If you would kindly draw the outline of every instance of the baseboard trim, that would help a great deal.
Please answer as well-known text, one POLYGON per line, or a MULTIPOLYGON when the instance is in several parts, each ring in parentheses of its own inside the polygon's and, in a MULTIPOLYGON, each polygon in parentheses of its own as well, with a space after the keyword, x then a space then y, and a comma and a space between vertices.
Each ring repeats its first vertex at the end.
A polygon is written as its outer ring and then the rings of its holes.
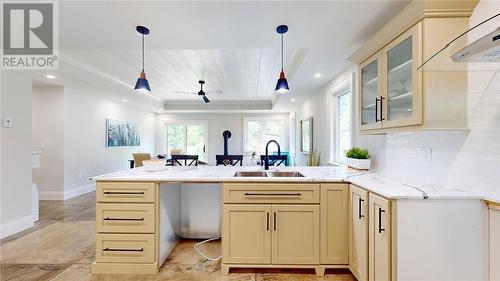
POLYGON ((94 191, 95 191, 96 188, 95 183, 90 183, 92 184, 89 184, 73 188, 68 190, 60 191, 45 191, 39 190, 39 196, 40 200, 65 200, 81 195, 94 191))
POLYGON ((33 217, 32 213, 28 215, 15 220, 0 224, 0 239, 4 238, 25 230, 34 226, 33 217))
POLYGON ((65 190, 64 193, 64 200, 68 199, 81 195, 91 192, 96 190, 96 186, 95 183, 91 183, 86 185, 77 187, 69 190, 65 190))

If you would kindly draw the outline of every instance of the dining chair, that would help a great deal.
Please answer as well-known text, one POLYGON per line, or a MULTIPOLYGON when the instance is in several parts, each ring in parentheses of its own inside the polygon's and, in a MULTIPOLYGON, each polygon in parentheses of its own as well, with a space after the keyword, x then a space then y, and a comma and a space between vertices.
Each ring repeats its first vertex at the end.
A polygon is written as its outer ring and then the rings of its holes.
POLYGON ((199 156, 197 155, 171 155, 172 158, 171 159, 172 166, 177 166, 175 165, 182 166, 198 166, 198 160, 199 156), (182 160, 184 160, 184 164, 181 163, 182 160), (190 162, 187 161, 190 160, 190 162))
POLYGON ((221 165, 228 166, 237 166, 239 163, 239 166, 242 166, 243 159, 243 155, 216 155, 216 164, 217 166, 221 165))
MULTIPOLYGON (((278 166, 283 165, 288 166, 288 156, 286 155, 268 155, 269 163, 269 165, 276 166, 278 166)), ((263 166, 266 157, 265 155, 261 155, 260 158, 260 165, 263 166)))
POLYGON ((132 153, 134 160, 134 165, 135 167, 139 167, 143 166, 143 161, 152 159, 151 158, 151 154, 147 153, 132 153))

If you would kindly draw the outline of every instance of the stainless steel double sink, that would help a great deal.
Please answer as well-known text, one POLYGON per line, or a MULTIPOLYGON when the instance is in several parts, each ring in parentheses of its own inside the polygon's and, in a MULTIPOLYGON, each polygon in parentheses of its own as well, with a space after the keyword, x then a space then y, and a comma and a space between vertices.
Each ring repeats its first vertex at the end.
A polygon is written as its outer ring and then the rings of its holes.
POLYGON ((263 171, 239 171, 235 173, 234 177, 304 177, 304 175, 299 172, 295 171, 267 171, 269 172, 263 171))

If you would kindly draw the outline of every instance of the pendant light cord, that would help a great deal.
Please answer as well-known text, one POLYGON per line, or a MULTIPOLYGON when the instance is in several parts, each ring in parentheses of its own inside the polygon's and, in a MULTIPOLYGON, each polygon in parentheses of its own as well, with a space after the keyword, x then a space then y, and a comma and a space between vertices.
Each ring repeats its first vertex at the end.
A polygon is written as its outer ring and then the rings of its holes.
POLYGON ((144 46, 144 34, 142 34, 142 71, 144 71, 145 60, 144 59, 144 51, 145 53, 144 46))
POLYGON ((284 38, 283 40, 284 35, 282 32, 281 37, 281 51, 282 55, 281 53, 282 67, 282 71, 284 71, 284 38))

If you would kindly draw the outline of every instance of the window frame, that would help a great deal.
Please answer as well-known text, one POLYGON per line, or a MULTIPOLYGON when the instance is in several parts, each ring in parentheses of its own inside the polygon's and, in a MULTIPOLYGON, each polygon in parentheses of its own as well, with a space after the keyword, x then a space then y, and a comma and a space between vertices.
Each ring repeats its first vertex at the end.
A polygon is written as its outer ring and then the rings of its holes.
MULTIPOLYGON (((248 126, 248 122, 251 121, 260 121, 264 122, 264 131, 266 131, 266 125, 267 121, 278 121, 280 124, 279 128, 280 128, 279 134, 281 145, 283 144, 285 136, 284 131, 284 122, 283 118, 269 116, 271 117, 243 117, 242 132, 243 148, 242 150, 244 154, 246 154, 250 155, 253 151, 251 151, 247 150, 247 145, 249 141, 248 138, 247 132, 248 126)), ((258 153, 264 153, 264 151, 260 152, 261 151, 255 151, 258 153)))
POLYGON ((350 144, 353 145, 355 132, 354 130, 355 114, 355 102, 354 73, 351 73, 333 86, 329 92, 329 96, 331 99, 329 106, 331 111, 330 118, 331 123, 330 134, 330 164, 346 164, 346 161, 340 157, 341 152, 339 150, 339 136, 340 138, 339 129, 339 107, 338 98, 346 94, 350 94, 350 133, 350 144))
POLYGON ((167 151, 168 143, 168 125, 180 125, 185 126, 185 141, 184 139, 185 146, 183 149, 186 154, 187 152, 187 126, 192 125, 199 125, 205 127, 205 132, 204 136, 205 142, 205 161, 209 161, 209 144, 208 140, 209 130, 208 121, 202 120, 171 120, 163 122, 163 130, 161 148, 162 153, 169 156, 170 151, 167 151))

